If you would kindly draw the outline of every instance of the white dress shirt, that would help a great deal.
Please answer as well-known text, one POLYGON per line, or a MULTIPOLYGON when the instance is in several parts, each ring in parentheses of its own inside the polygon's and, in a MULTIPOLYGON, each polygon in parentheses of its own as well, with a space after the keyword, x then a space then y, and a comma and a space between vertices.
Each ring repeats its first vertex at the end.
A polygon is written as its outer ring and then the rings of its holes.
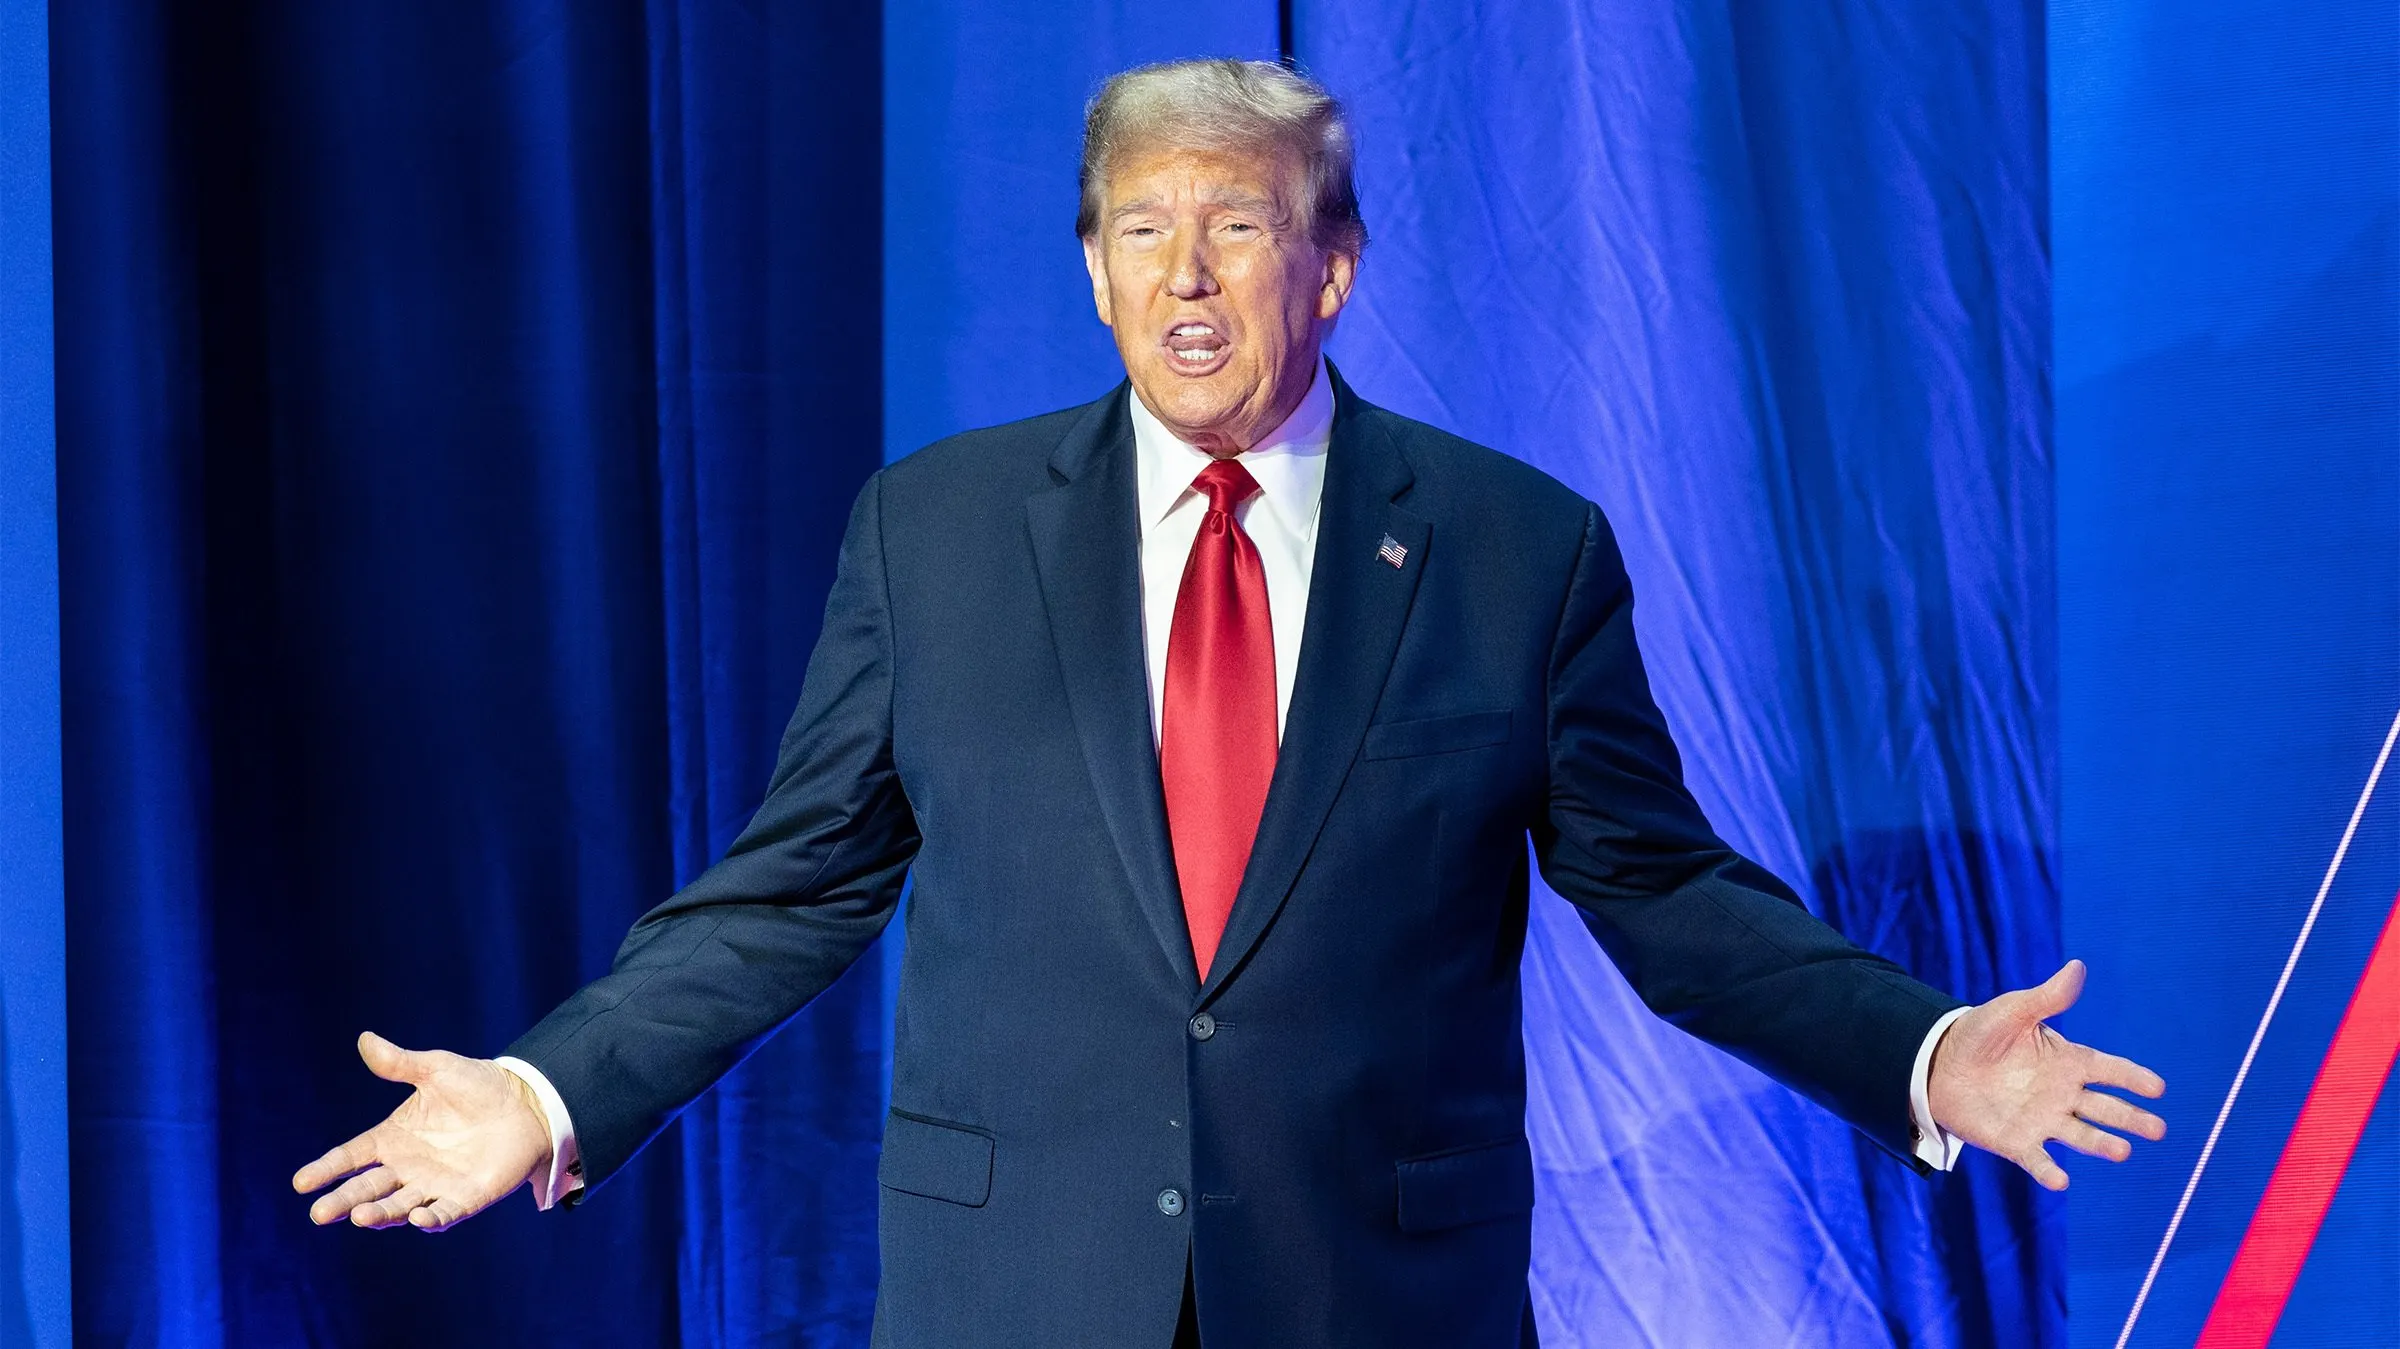
MULTIPOLYGON (((1280 426, 1238 457, 1261 490, 1234 507, 1234 517, 1260 554, 1268 600, 1275 657, 1277 725, 1279 740, 1287 717, 1304 626, 1334 409, 1330 383, 1321 370, 1297 408, 1280 426)), ((1141 539, 1141 592, 1146 663, 1154 741, 1160 736, 1169 637, 1185 564, 1207 509, 1207 499, 1191 485, 1212 456, 1176 438, 1137 396, 1130 398, 1141 539)))
MULTIPOLYGON (((1239 457, 1261 490, 1235 507, 1235 518, 1259 552, 1266 585, 1275 655, 1277 724, 1279 739, 1287 717, 1304 627, 1334 410, 1330 381, 1321 368, 1298 408, 1275 430, 1239 457)), ((1146 666, 1154 741, 1160 733, 1169 636, 1185 564, 1208 504, 1190 485, 1212 456, 1177 438, 1136 396, 1129 398, 1136 465, 1141 547, 1140 569, 1146 666)), ((543 1209, 582 1187, 571 1120, 553 1085, 531 1064, 505 1056, 496 1062, 526 1082, 540 1102, 554 1143, 548 1175, 535 1183, 536 1203, 543 1209)), ((1938 1170, 1951 1170, 1964 1144, 1933 1123, 1926 1093, 1930 1064, 1937 1042, 1963 1008, 1939 1019, 1920 1046, 1911 1075, 1910 1100, 1915 1156, 1938 1170)))

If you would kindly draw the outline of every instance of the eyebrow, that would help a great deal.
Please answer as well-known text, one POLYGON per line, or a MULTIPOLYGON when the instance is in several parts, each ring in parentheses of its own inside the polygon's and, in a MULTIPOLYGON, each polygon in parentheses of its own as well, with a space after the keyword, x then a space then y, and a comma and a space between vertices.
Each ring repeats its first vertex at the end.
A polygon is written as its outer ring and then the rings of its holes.
POLYGON ((1206 204, 1271 216, 1277 214, 1275 204, 1270 197, 1247 193, 1227 193, 1214 195, 1205 199, 1206 204))
MULTIPOLYGON (((1284 216, 1270 197, 1252 193, 1216 193, 1203 197, 1203 204, 1253 213, 1279 220, 1284 216)), ((1146 212, 1164 209, 1155 198, 1141 198, 1119 204, 1109 211, 1108 218, 1115 221, 1146 212)))

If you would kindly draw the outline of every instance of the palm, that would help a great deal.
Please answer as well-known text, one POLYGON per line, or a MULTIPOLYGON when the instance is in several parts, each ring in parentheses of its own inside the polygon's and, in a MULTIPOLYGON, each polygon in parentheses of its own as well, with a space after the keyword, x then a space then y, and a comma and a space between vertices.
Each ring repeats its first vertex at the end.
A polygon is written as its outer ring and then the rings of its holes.
POLYGON ((523 1183, 548 1157, 547 1130, 517 1079, 493 1063, 441 1051, 411 1052, 367 1034, 360 1043, 362 1057, 377 1076, 415 1086, 411 1095, 380 1124, 324 1155, 294 1176, 295 1189, 305 1193, 342 1179, 341 1185, 311 1205, 311 1219, 323 1226, 346 1217, 358 1226, 381 1227, 406 1224, 438 1231, 484 1209, 523 1183))
POLYGON ((2081 990, 2085 971, 2080 962, 2070 962, 2041 987, 2007 993, 1970 1010, 1949 1028, 1938 1046, 1927 1088, 1935 1122, 1961 1139, 2016 1162, 2048 1189, 2065 1189, 2069 1179, 2045 1149, 2054 1140, 2093 1156, 2121 1162, 2131 1154, 2131 1144, 2109 1128, 2155 1140, 2165 1135, 2161 1118, 2095 1086, 2107 1086, 2157 1098, 2165 1083, 2142 1065, 2067 1040, 2043 1022, 2071 1008, 2081 990))

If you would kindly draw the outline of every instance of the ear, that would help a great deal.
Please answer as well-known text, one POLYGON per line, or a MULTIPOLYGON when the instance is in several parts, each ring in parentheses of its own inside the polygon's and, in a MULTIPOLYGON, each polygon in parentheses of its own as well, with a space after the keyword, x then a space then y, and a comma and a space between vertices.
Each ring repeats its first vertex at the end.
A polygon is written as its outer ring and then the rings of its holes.
POLYGON ((1325 259, 1325 276, 1318 295, 1317 316, 1320 321, 1332 321, 1346 305, 1354 286, 1359 259, 1356 253, 1336 251, 1327 253, 1325 259))
POLYGON ((1104 246, 1097 237, 1081 240, 1087 269, 1091 282, 1096 313, 1102 324, 1114 328, 1104 246))

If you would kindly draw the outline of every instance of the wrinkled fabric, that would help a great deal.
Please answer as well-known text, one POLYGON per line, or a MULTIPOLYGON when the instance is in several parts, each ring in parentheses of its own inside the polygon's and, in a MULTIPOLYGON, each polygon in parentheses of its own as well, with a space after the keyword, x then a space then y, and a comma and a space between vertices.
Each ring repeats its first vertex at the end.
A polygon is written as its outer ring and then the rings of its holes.
MULTIPOLYGON (((1363 395, 1535 462, 1601 504, 1625 547, 1647 664, 1697 794, 1720 830, 1855 939, 1970 1000, 2043 978, 2058 955, 2041 9, 2020 3, 1958 7, 1653 5, 1537 0, 1467 12, 1413 0, 1298 7, 1299 58, 1354 106, 1370 250, 1334 353, 1363 395)), ((2005 1163, 1972 1153, 1959 1173, 1923 1182, 1796 1096, 1648 1016, 1561 902, 1542 897, 1526 963, 1531 1132, 1538 1165, 1534 1294, 1545 1345, 2038 1345, 2064 1340, 2060 1209, 2005 1163)))

